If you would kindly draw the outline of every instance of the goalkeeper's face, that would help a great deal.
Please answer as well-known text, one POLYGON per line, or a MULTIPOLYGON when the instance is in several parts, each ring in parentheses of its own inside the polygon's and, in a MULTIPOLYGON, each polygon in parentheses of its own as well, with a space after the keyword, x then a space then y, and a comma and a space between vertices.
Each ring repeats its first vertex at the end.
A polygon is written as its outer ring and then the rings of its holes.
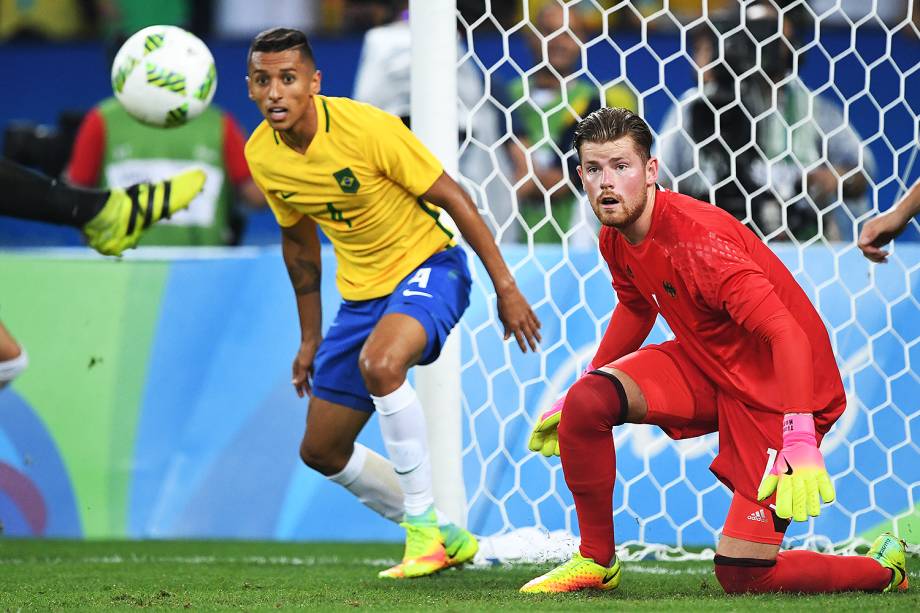
POLYGON ((313 95, 319 93, 321 75, 310 60, 305 58, 298 49, 290 49, 278 52, 253 52, 249 63, 247 81, 249 96, 257 105, 260 111, 272 128, 277 131, 301 130, 306 127, 306 119, 310 108, 313 103, 313 95))
POLYGON ((646 159, 639 152, 631 137, 625 136, 612 141, 582 143, 579 151, 581 162, 578 167, 578 173, 581 178, 589 201, 596 215, 602 224, 626 231, 643 218, 643 213, 650 209, 648 202, 653 197, 658 174, 658 161, 654 157, 646 159))

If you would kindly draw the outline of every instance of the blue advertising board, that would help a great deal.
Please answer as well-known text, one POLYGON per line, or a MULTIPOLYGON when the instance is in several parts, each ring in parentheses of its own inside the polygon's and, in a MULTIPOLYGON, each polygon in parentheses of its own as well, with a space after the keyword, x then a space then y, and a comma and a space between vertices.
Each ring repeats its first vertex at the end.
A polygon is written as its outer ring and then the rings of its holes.
MULTIPOLYGON (((11 387, 0 391, 0 516, 5 534, 105 538, 199 538, 400 540, 402 530, 359 505, 345 490, 301 465, 297 453, 307 407, 290 386, 290 365, 299 340, 294 301, 277 249, 219 252, 218 257, 153 259, 131 256, 121 261, 76 255, 0 254, 1 319, 30 352, 31 366, 11 387)), ((489 278, 477 262, 472 302, 461 323, 464 472, 471 530, 488 535, 528 526, 577 531, 572 503, 557 459, 547 460, 525 450, 533 416, 566 388, 590 358, 615 302, 608 274, 596 251, 564 252, 558 247, 503 249, 519 285, 543 321, 541 352, 522 354, 512 342, 502 340, 489 278)), ((897 520, 916 522, 920 477, 920 385, 914 365, 920 360, 920 249, 906 243, 888 266, 870 266, 853 247, 776 247, 826 321, 848 393, 849 407, 822 445, 839 497, 814 523, 790 529, 793 541, 813 532, 839 542, 897 520)), ((616 429, 618 479, 615 498, 617 540, 710 546, 727 510, 728 494, 707 469, 718 447, 714 436, 674 444, 651 426, 625 426, 616 429)), ((337 305, 332 252, 324 252, 324 321, 328 326, 337 305)), ((360 436, 365 445, 384 451, 374 420, 360 436)), ((665 341, 670 332, 659 322, 648 341, 665 341)))

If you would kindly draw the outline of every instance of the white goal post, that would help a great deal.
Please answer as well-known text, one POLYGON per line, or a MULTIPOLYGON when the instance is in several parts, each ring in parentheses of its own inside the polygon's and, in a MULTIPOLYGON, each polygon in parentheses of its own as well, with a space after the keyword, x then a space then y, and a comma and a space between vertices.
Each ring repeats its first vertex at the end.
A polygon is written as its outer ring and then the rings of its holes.
MULTIPOLYGON (((455 70, 447 69, 457 64, 456 25, 456 0, 410 0, 410 29, 412 41, 411 80, 411 121, 414 132, 440 160, 448 174, 458 179, 457 83, 455 70)), ((460 338, 456 330, 448 336, 437 362, 416 368, 415 383, 425 413, 431 457, 435 499, 439 509, 458 525, 466 526, 466 499, 461 460, 462 450, 461 427, 460 338)), ((455 228, 449 217, 444 216, 449 227, 455 228)))
MULTIPOLYGON (((795 275, 826 322, 848 395, 848 409, 821 445, 839 497, 818 519, 790 527, 785 545, 840 550, 863 544, 885 528, 905 535, 920 529, 920 254, 915 223, 884 268, 870 265, 854 246, 859 224, 890 205, 920 173, 912 164, 920 136, 920 37, 913 2, 768 0, 777 28, 763 34, 746 11, 750 2, 700 0, 696 14, 684 2, 595 0, 482 1, 478 11, 454 0, 412 0, 412 126, 471 194, 495 234, 521 288, 543 321, 543 343, 539 354, 522 356, 514 344, 502 342, 492 285, 473 257, 474 301, 438 362, 416 373, 416 382, 429 419, 437 504, 483 539, 484 558, 541 560, 566 555, 578 542, 574 507, 558 462, 527 452, 526 441, 535 415, 568 387, 593 354, 615 303, 608 272, 596 249, 596 226, 571 169, 572 152, 560 126, 594 108, 585 96, 600 104, 631 104, 653 127, 665 185, 693 191, 733 211, 765 239, 795 275), (730 103, 742 95, 745 80, 765 82, 771 104, 730 103), (566 39, 578 43, 575 65, 563 72, 551 54, 565 52, 566 39), (787 72, 767 80, 779 44, 791 53, 787 72), (740 39, 753 51, 749 65, 731 59, 740 39), (737 118, 746 122, 747 143, 737 144, 737 118), (708 134, 696 124, 703 115, 715 120, 708 134), (713 145, 725 151, 723 169, 712 156, 713 145), (733 22, 716 8, 740 8, 733 22), (562 8, 558 16, 541 12, 548 3, 562 8), (713 76, 715 69, 730 64, 728 75, 713 76), (782 29, 794 16, 798 33, 782 29)), ((654 427, 630 425, 616 428, 617 470, 614 510, 618 546, 626 559, 651 555, 668 558, 709 556, 719 535, 730 497, 707 469, 718 450, 716 435, 675 443, 654 427)), ((660 319, 648 342, 672 337, 660 319)))

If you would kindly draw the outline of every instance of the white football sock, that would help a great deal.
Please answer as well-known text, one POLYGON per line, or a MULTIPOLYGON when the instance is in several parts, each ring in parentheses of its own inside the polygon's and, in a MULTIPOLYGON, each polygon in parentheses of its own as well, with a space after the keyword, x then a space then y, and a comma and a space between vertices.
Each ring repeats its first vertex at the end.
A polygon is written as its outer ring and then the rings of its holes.
POLYGON ((0 388, 3 385, 12 381, 28 366, 28 356, 24 348, 20 345, 20 353, 17 357, 4 361, 0 361, 0 388))
POLYGON ((396 522, 402 521, 404 514, 404 503, 402 490, 391 463, 381 455, 356 442, 354 446, 353 454, 342 471, 327 477, 332 481, 341 485, 357 497, 361 503, 386 518, 396 522))
POLYGON ((409 515, 422 515, 434 504, 430 456, 428 451, 425 418, 422 408, 415 391, 406 380, 398 389, 382 397, 371 396, 379 417, 382 436, 397 478, 403 491, 405 511, 409 515))

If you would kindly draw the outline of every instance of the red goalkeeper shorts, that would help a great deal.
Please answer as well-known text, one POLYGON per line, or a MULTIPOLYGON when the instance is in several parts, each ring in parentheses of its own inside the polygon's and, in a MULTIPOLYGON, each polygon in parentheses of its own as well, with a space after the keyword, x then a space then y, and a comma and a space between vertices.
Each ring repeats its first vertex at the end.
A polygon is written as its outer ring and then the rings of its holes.
MULTIPOLYGON (((774 544, 780 544, 788 522, 775 517, 772 509, 774 497, 756 503, 758 487, 782 445, 782 413, 766 411, 748 406, 730 395, 722 392, 695 364, 674 340, 657 345, 647 346, 609 365, 622 371, 635 381, 645 397, 648 409, 644 423, 658 425, 674 440, 690 438, 714 432, 719 432, 719 451, 709 468, 734 494, 723 534, 749 541, 774 544)), ((818 444, 833 422, 816 421, 818 444)))

